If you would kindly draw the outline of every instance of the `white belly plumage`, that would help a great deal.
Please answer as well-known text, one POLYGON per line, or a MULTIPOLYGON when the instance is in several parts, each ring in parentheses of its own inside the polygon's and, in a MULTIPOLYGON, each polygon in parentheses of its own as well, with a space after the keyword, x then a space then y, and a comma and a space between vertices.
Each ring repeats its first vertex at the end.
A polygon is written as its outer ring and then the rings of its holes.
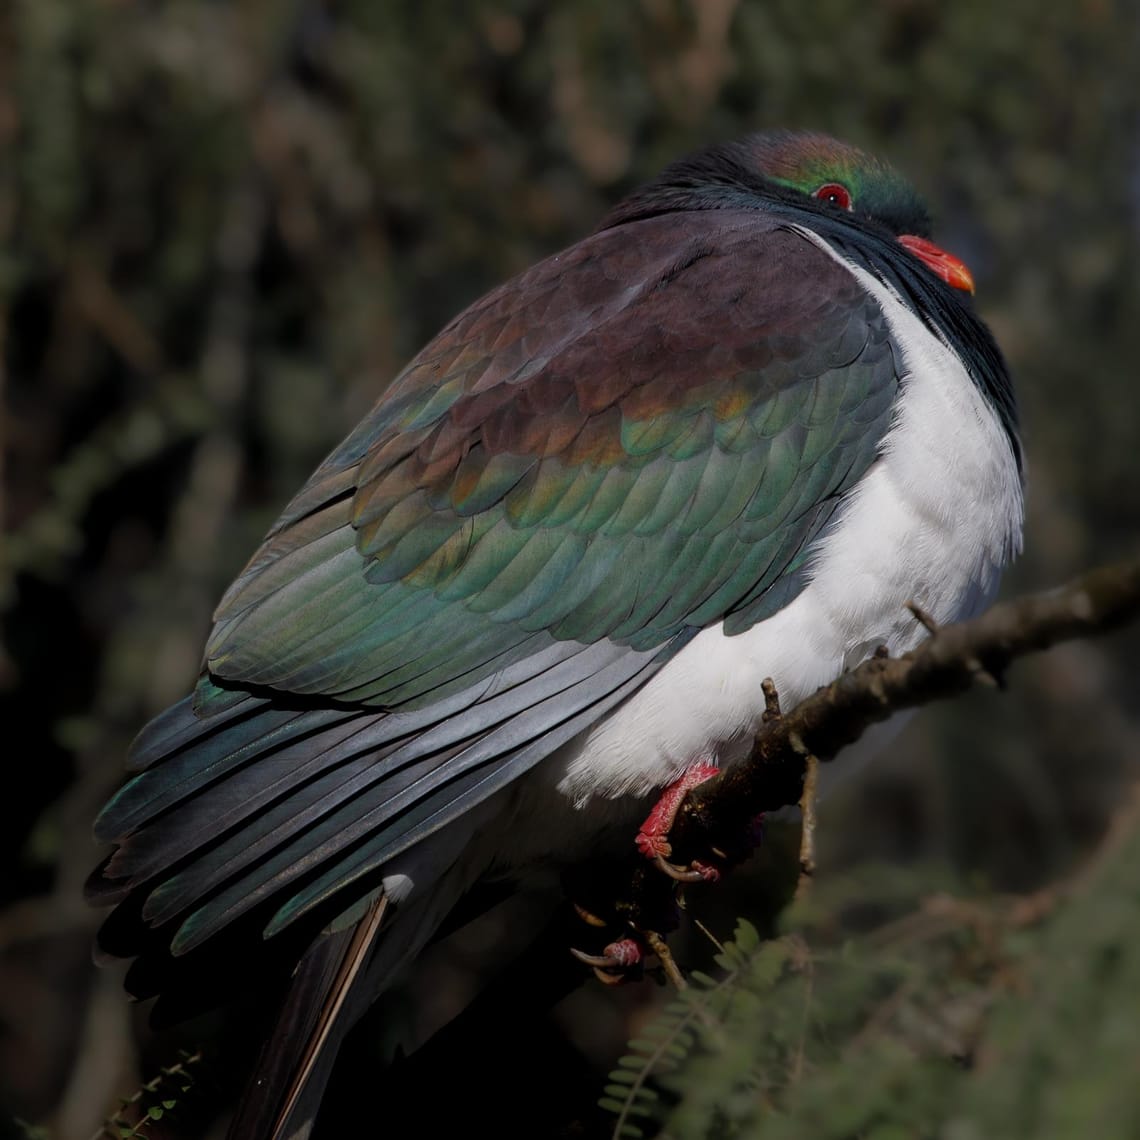
POLYGON ((724 761, 757 730, 763 709, 760 681, 771 675, 787 708, 885 645, 893 655, 914 648, 927 634, 905 606, 913 600, 941 624, 978 613, 994 595, 1002 566, 1020 546, 1023 512, 1021 484, 1015 457, 1002 425, 956 355, 881 280, 841 259, 811 232, 802 233, 847 267, 880 304, 902 357, 903 379, 894 419, 876 463, 849 498, 813 553, 808 585, 788 607, 744 633, 728 638, 719 624, 703 631, 626 703, 546 762, 556 766, 559 791, 580 807, 596 796, 645 795, 670 782, 696 760, 724 761))

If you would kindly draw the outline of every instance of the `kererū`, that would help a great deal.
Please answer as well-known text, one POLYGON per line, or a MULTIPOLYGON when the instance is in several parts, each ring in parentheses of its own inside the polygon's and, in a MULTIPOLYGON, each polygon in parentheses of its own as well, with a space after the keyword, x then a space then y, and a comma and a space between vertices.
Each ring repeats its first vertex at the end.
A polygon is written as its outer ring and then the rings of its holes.
POLYGON ((134 776, 102 810, 95 833, 115 847, 88 884, 95 901, 115 905, 98 936, 105 954, 134 958, 127 987, 177 1017, 225 976, 242 987, 284 968, 292 972, 282 1015, 230 1133, 245 1140, 306 1136, 340 1040, 395 972, 414 957, 474 885, 575 858, 615 832, 628 847, 652 799, 694 767, 729 762, 760 725, 763 678, 772 677, 787 708, 884 645, 895 655, 926 636, 908 601, 942 624, 977 613, 993 596, 1002 568, 1021 545, 1022 462, 1012 384, 992 336, 971 309, 968 269, 930 241, 927 210, 911 186, 882 161, 818 133, 766 132, 683 158, 618 205, 593 234, 496 288, 454 319, 390 383, 371 412, 305 483, 219 604, 196 691, 143 728, 128 761, 134 776))

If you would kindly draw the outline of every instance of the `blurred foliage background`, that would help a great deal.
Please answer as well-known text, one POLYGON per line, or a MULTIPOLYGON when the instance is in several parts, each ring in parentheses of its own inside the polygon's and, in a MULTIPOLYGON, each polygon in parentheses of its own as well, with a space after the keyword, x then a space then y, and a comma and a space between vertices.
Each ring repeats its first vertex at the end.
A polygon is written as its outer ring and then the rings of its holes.
MULTIPOLYGON (((133 731, 193 683, 212 605, 292 492, 412 354, 451 316, 495 283, 587 233, 619 196, 685 150, 766 126, 816 127, 881 153, 913 177, 935 207, 940 241, 974 269, 978 307, 994 329, 1019 381, 1030 481, 1027 548, 1006 589, 1047 584, 1133 548, 1140 525, 1136 387, 1140 345, 1140 17, 1132 0, 958 0, 814 0, 471 0, 9 0, 0 7, 0 327, 3 433, 0 685, 6 777, 0 924, 0 1093, 12 1114, 59 1140, 91 1137, 118 1102, 187 1048, 211 1055, 225 1022, 155 1039, 121 997, 119 975, 90 965, 95 916, 81 903, 81 883, 97 857, 89 822, 116 782, 133 731)), ((979 890, 1030 891, 1071 870, 1100 840, 1124 788, 1140 777, 1139 638, 1130 634, 1055 651, 1017 669, 1008 695, 978 695, 919 716, 883 760, 827 803, 822 825, 826 875, 882 857, 900 865, 934 860, 979 890)), ((594 1106, 607 1068, 659 998, 651 985, 615 992, 587 986, 493 1042, 497 1069, 470 1056, 458 1093, 454 1068, 421 1082, 420 1135, 462 1120, 486 1122, 494 1135, 603 1136, 609 1126, 594 1106)), ((471 995, 496 957, 501 926, 442 953, 419 992, 437 1022, 471 995)), ((736 915, 775 910, 779 827, 768 852, 707 905, 706 924, 726 936, 736 915)), ((205 1136, 227 1096, 203 1079, 197 1107, 147 1126, 147 1136, 205 1136)), ((390 1097, 373 1105, 377 1134, 409 1107, 390 1097)))

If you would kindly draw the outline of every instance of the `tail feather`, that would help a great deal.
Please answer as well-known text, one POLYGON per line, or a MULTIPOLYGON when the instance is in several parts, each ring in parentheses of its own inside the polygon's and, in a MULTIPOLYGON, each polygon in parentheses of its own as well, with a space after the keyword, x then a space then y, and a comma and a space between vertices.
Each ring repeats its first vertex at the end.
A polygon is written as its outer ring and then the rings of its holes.
POLYGON ((320 938, 299 963, 271 1034, 267 1038, 228 1132, 228 1140, 303 1140, 309 1133, 341 1040, 354 1019, 352 1004, 367 1006, 373 994, 362 993, 362 1002, 353 1003, 349 1000, 361 986, 363 970, 389 908, 388 898, 381 892, 357 924, 320 938))
POLYGON ((483 804, 469 824, 420 846, 396 867, 385 888, 360 914, 359 904, 346 913, 342 922, 332 924, 302 957, 292 977, 281 1011, 264 1045, 231 1124, 226 1140, 307 1140, 343 1039, 374 1001, 434 936, 441 924, 483 869, 482 863, 461 857, 474 831, 485 824, 495 808, 483 804))

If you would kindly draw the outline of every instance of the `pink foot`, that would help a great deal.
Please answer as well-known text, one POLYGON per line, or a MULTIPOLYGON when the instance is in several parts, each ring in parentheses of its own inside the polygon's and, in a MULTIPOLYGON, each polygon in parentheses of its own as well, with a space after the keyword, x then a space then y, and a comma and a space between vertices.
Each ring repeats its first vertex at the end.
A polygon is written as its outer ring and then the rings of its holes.
POLYGON ((626 969, 639 963, 643 958, 643 951, 638 941, 628 937, 609 944, 604 948, 603 955, 610 960, 609 964, 626 969))
POLYGON ((689 768, 675 781, 666 788, 641 827, 635 841, 637 847, 644 856, 652 860, 668 858, 672 851, 668 836, 681 804, 688 791, 718 774, 719 769, 713 764, 698 762, 689 768))

